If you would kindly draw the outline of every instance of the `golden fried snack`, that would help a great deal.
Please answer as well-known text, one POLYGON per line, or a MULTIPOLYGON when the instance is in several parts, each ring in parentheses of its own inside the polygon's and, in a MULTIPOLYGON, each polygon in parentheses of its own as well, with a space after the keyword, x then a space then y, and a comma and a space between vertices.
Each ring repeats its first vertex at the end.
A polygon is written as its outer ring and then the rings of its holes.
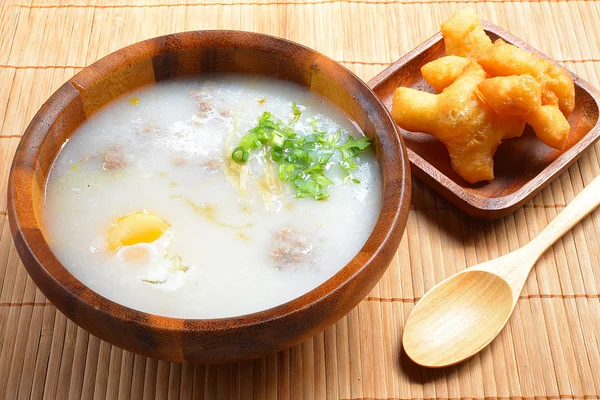
POLYGON ((487 104, 501 116, 521 118, 531 125, 537 136, 540 140, 549 146, 559 149, 563 148, 567 140, 570 128, 569 123, 557 106, 542 105, 542 89, 537 80, 530 75, 524 75, 515 75, 487 79, 478 84, 478 88, 487 104))
POLYGON ((477 61, 491 77, 527 74, 534 76, 541 86, 542 94, 542 105, 557 106, 567 119, 575 107, 575 93, 574 84, 568 73, 547 60, 541 59, 530 53, 518 47, 505 43, 502 39, 498 39, 494 44, 478 57, 477 61))
POLYGON ((435 91, 439 93, 449 86, 462 74, 464 69, 469 63, 469 59, 456 56, 445 56, 430 62, 421 67, 421 73, 426 82, 427 82, 433 87, 435 91))
POLYGON ((539 73, 539 59, 532 54, 518 47, 508 44, 501 39, 497 39, 492 46, 488 47, 476 60, 490 76, 504 76, 526 74, 536 77, 539 73))
POLYGON ((570 130, 570 125, 561 110, 555 106, 543 105, 533 113, 527 117, 527 123, 532 127, 535 132, 537 137, 548 146, 561 150, 564 149, 570 130))
POLYGON ((546 60, 542 60, 542 66, 542 101, 544 105, 557 105, 567 119, 575 108, 575 89, 573 80, 566 70, 558 67, 552 63, 546 60))
POLYGON ((499 77, 486 79, 478 84, 478 88, 482 94, 486 102, 500 115, 520 116, 525 116, 531 113, 535 109, 541 106, 541 88, 538 82, 530 75, 527 74, 523 75, 514 75, 506 77, 499 77))
POLYGON ((479 17, 473 8, 464 8, 457 12, 441 25, 441 29, 445 44, 446 54, 469 58, 476 60, 486 49, 492 45, 491 39, 486 34, 481 24, 479 17))
POLYGON ((497 147, 505 136, 512 136, 523 131, 525 123, 517 118, 502 118, 480 98, 477 85, 486 79, 486 73, 477 63, 471 61, 464 70, 463 74, 441 93, 437 95, 399 86, 395 92, 392 104, 392 115, 396 123, 401 127, 408 130, 427 133, 433 135, 445 144, 449 152, 453 169, 470 184, 493 179, 493 156, 497 147))

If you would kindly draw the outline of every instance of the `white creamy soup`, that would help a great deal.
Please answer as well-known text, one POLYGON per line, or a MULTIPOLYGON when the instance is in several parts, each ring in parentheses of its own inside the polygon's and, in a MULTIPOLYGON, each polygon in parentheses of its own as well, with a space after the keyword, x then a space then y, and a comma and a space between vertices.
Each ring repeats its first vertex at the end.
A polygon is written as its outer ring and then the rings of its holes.
POLYGON ((330 278, 358 253, 375 225, 381 202, 381 176, 373 150, 360 131, 340 109, 303 87, 288 82, 243 74, 212 74, 158 83, 125 95, 97 112, 65 143, 52 168, 45 192, 44 233, 55 255, 72 274, 97 293, 123 305, 149 313, 182 318, 214 318, 236 316, 263 310, 297 298, 330 278))

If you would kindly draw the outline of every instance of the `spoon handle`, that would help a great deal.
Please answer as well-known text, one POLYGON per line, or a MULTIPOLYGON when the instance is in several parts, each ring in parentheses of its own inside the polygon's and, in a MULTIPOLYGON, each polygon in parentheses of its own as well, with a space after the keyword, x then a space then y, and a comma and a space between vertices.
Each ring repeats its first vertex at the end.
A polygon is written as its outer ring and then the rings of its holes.
POLYGON ((537 259, 551 246, 576 224, 600 205, 600 176, 598 176, 579 193, 547 226, 543 231, 530 242, 527 246, 539 253, 537 259))

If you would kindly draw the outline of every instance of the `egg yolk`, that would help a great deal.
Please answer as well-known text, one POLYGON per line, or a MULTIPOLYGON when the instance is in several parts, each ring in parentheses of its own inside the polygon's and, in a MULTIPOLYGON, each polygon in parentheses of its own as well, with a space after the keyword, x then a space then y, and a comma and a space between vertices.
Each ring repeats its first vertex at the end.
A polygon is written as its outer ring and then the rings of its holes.
POLYGON ((141 243, 149 243, 153 242, 163 235, 165 231, 170 225, 163 220, 151 214, 142 212, 138 212, 121 217, 112 225, 109 234, 109 241, 113 249, 118 249, 124 246, 129 246, 141 243))

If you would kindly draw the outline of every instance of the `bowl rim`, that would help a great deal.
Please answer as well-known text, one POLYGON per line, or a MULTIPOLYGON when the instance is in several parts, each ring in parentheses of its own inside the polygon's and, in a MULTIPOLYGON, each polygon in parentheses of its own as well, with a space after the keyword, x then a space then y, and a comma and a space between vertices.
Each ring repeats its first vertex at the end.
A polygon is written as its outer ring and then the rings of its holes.
MULTIPOLYGON (((11 166, 8 189, 8 214, 13 240, 17 243, 16 235, 22 232, 21 214, 36 216, 32 203, 18 204, 15 198, 16 188, 24 183, 21 174, 14 174, 18 162, 34 163, 36 158, 26 151, 26 145, 33 140, 42 140, 46 135, 50 126, 39 128, 37 122, 46 115, 48 105, 56 103, 62 89, 68 86, 76 86, 78 79, 92 69, 100 70, 107 75, 116 71, 125 63, 138 61, 173 52, 172 49, 158 49, 159 53, 152 53, 152 46, 157 41, 171 39, 179 40, 191 35, 203 35, 210 38, 215 35, 229 35, 234 45, 241 37, 264 38, 311 53, 318 59, 330 60, 335 70, 351 80, 369 95, 367 99, 355 101, 373 105, 374 113, 387 120, 393 131, 386 133, 381 131, 387 127, 373 126, 382 145, 387 142, 388 153, 394 152, 397 160, 399 173, 394 182, 386 182, 383 166, 387 151, 378 155, 382 176, 382 195, 380 212, 373 228, 365 243, 353 258, 330 278, 308 292, 285 303, 263 310, 238 316, 202 319, 172 317, 144 312, 116 302, 96 292, 80 281, 56 258, 49 260, 40 257, 55 256, 42 233, 40 218, 36 220, 42 241, 33 247, 27 235, 22 235, 22 245, 17 247, 20 256, 31 275, 30 268, 46 275, 71 296, 75 296, 83 305, 93 307, 94 311, 108 314, 122 323, 136 323, 152 329, 181 332, 186 331, 194 333, 248 328, 279 320, 304 310, 334 295, 363 273, 386 248, 396 245, 394 237, 399 241, 406 225, 411 191, 410 166, 402 137, 387 110, 368 85, 340 63, 308 47, 283 38, 259 33, 236 30, 198 30, 174 33, 147 39, 122 48, 103 57, 83 69, 58 88, 36 114, 22 136, 11 166), (45 267, 50 263, 58 263, 70 279, 71 283, 65 282, 64 277, 58 277, 45 267), (393 217, 382 220, 383 210, 394 210, 393 217), (368 245, 376 249, 367 257, 361 256, 368 245), (360 268, 351 268, 358 263, 360 268), (78 283, 77 287, 73 287, 72 282, 78 283)), ((32 198, 33 187, 26 194, 32 198)), ((182 50, 198 48, 189 46, 182 50)))

